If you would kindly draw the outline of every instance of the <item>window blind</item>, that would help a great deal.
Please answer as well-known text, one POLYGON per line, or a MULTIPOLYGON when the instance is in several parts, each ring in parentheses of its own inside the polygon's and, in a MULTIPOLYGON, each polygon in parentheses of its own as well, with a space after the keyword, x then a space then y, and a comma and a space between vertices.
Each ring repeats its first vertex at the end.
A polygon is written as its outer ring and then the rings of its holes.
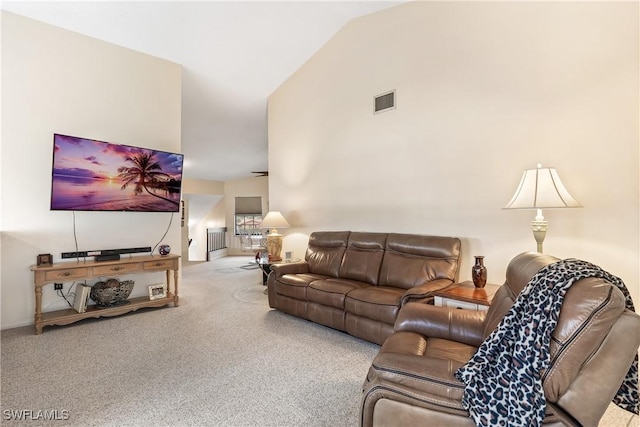
POLYGON ((261 197, 235 197, 235 214, 262 214, 262 208, 261 197))

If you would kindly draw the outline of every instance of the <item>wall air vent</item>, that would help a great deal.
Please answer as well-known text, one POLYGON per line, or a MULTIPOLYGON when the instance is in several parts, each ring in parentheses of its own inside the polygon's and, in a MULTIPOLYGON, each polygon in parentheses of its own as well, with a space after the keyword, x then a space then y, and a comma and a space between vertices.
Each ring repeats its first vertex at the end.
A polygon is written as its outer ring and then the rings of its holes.
POLYGON ((396 101, 395 90, 388 92, 378 95, 374 97, 374 114, 375 114, 393 109, 395 109, 396 105, 396 101))

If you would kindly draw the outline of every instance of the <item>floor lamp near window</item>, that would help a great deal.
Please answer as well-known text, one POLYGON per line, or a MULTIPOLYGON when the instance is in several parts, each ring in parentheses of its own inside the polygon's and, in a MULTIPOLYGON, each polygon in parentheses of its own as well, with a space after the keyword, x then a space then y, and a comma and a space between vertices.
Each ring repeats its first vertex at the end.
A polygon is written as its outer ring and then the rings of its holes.
POLYGON ((289 224, 280 212, 272 211, 267 213, 260 225, 261 228, 267 228, 271 229, 270 233, 266 236, 266 242, 267 250, 269 255, 270 261, 281 261, 282 239, 283 239, 282 235, 278 233, 278 228, 289 228, 289 224))
POLYGON ((549 225, 542 214, 542 209, 555 208, 581 207, 581 205, 571 196, 562 183, 558 174, 555 168, 543 168, 539 163, 536 169, 531 169, 525 170, 519 185, 515 193, 504 209, 537 209, 537 215, 532 223, 532 229, 537 245, 537 252, 543 253, 543 242, 549 225))

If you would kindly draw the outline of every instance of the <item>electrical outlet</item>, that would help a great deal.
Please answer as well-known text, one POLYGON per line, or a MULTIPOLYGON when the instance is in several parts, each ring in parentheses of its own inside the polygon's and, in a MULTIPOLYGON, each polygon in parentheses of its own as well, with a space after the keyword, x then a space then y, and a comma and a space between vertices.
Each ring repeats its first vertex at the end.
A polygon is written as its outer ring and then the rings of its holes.
POLYGON ((63 283, 54 283, 54 290, 63 290, 63 283))

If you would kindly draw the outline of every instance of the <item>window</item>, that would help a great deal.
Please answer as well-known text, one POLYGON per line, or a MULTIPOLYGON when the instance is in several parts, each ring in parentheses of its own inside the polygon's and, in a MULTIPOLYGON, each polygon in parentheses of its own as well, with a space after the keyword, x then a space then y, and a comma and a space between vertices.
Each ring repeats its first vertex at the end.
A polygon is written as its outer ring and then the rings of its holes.
POLYGON ((234 234, 239 235, 242 230, 257 229, 262 221, 262 204, 261 197, 235 197, 234 234))
POLYGON ((240 234, 241 230, 257 229, 262 221, 262 215, 240 214, 235 214, 235 234, 238 235, 240 234))

